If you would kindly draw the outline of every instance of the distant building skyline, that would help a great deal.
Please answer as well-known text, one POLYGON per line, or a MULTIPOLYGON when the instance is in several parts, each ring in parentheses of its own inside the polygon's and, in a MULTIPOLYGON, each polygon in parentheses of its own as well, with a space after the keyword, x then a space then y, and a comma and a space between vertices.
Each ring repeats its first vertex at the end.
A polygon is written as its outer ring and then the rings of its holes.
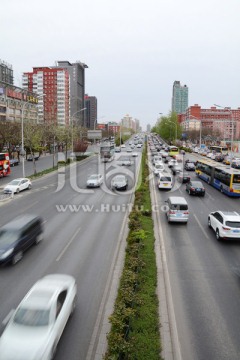
POLYGON ((186 110, 188 106, 188 89, 187 85, 185 85, 181 86, 180 81, 174 81, 173 85, 172 96, 172 112, 176 112, 178 114, 184 113, 186 110))

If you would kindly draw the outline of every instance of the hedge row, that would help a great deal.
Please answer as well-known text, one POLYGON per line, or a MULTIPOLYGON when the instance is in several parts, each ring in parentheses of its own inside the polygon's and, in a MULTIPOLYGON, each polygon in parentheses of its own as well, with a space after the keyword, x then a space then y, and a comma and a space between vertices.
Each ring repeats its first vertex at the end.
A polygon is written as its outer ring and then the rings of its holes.
POLYGON ((111 328, 108 338, 108 350, 104 357, 105 360, 127 359, 142 360, 157 360, 161 359, 160 353, 161 351, 158 308, 158 299, 156 294, 157 278, 157 274, 156 261, 154 249, 154 238, 153 223, 151 215, 151 204, 149 188, 148 178, 148 168, 146 160, 146 150, 144 150, 141 167, 143 181, 139 188, 136 192, 134 206, 129 218, 129 233, 127 242, 125 262, 113 314, 110 318, 111 328))

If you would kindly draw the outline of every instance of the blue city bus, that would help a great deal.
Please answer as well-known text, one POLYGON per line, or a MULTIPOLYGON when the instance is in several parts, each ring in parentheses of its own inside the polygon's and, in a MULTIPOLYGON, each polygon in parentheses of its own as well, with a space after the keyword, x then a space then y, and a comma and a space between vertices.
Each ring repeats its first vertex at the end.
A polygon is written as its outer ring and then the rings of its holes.
POLYGON ((220 191, 225 194, 232 197, 240 197, 240 170, 234 169, 235 168, 230 168, 223 164, 219 165, 219 164, 212 160, 202 159, 204 160, 198 160, 197 162, 195 171, 199 178, 200 178, 220 191))

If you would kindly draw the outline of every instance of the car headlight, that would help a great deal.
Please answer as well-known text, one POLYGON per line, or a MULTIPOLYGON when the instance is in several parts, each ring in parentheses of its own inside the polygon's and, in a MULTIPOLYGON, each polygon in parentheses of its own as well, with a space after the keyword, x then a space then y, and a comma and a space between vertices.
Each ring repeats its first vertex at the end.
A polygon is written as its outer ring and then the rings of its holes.
POLYGON ((3 260, 9 256, 10 255, 11 255, 14 249, 15 248, 12 248, 8 250, 1 255, 0 254, 0 259, 3 260))

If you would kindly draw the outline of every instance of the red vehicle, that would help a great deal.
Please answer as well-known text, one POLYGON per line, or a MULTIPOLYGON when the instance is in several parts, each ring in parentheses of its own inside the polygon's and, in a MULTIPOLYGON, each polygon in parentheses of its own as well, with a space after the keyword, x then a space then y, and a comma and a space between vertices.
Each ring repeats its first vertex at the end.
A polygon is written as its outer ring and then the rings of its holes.
POLYGON ((0 153, 0 177, 3 177, 9 175, 11 173, 10 164, 9 154, 7 153, 0 153))

